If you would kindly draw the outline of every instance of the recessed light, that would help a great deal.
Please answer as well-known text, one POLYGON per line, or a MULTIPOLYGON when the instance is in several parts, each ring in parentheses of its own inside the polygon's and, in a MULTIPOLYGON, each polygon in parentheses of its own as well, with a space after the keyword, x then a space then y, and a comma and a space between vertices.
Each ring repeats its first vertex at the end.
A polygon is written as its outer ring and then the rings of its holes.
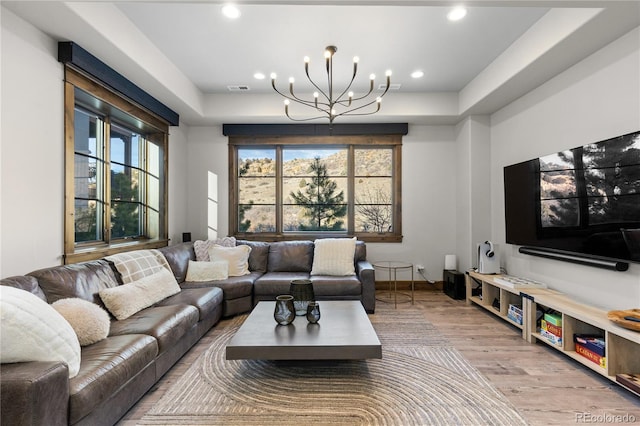
POLYGON ((411 73, 411 77, 416 79, 424 76, 424 72, 420 70, 417 70, 411 73))
POLYGON ((451 10, 447 15, 447 18, 451 21, 456 21, 460 20, 466 16, 467 12, 466 8, 459 6, 461 7, 456 7, 451 10))
POLYGON ((265 74, 258 72, 254 74, 254 78, 260 80, 265 79, 265 74))
POLYGON ((241 15, 240 11, 235 5, 231 4, 227 4, 222 7, 222 11, 223 15, 230 19, 236 19, 241 15))

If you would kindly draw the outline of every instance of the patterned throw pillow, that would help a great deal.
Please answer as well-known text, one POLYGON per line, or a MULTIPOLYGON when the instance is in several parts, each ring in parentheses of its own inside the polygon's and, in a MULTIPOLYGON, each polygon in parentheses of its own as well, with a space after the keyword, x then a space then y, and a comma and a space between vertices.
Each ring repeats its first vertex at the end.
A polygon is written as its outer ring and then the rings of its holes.
POLYGON ((116 268, 121 275, 124 284, 133 282, 145 277, 155 274, 164 269, 172 271, 164 255, 159 250, 153 249, 148 250, 136 250, 117 254, 106 257, 107 260, 113 262, 116 268))
POLYGON ((236 237, 224 237, 213 240, 199 240, 195 241, 193 245, 196 256, 196 260, 200 262, 205 261, 210 261, 209 251, 213 246, 217 245, 225 247, 236 247, 236 237))

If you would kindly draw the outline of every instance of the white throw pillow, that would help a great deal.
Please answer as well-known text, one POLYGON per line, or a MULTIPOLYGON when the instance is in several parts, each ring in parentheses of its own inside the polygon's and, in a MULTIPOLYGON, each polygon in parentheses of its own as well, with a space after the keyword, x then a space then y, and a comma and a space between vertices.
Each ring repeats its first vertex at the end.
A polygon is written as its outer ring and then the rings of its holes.
POLYGON ((111 288, 104 289, 99 292, 100 297, 109 311, 119 320, 123 320, 140 311, 164 299, 181 291, 181 289, 172 273, 163 268, 159 272, 130 283, 111 288))
POLYGON ((349 276, 355 274, 354 258, 355 254, 356 237, 352 238, 336 238, 316 239, 314 243, 314 256, 311 275, 349 276))
POLYGON ((202 282, 220 280, 228 279, 229 262, 225 261, 199 262, 190 260, 185 281, 190 282, 202 282))
POLYGON ((241 276, 249 274, 248 259, 252 248, 247 245, 240 245, 235 247, 230 247, 214 246, 209 249, 209 256, 212 262, 219 261, 228 261, 228 276, 241 276))
POLYGON ((81 348, 72 326, 50 305, 30 292, 12 287, 2 285, 0 291, 0 363, 8 363, 38 361, 58 361, 65 362, 68 366, 70 379, 79 373, 81 355, 81 348))
POLYGON ((54 302, 51 306, 66 319, 73 329, 81 346, 87 346, 102 340, 108 336, 110 328, 110 318, 108 313, 101 307, 96 304, 80 298, 65 298, 54 302))
POLYGON ((197 261, 203 262, 210 261, 209 252, 210 248, 216 245, 227 247, 236 247, 236 237, 224 237, 211 240, 196 240, 193 245, 197 261))

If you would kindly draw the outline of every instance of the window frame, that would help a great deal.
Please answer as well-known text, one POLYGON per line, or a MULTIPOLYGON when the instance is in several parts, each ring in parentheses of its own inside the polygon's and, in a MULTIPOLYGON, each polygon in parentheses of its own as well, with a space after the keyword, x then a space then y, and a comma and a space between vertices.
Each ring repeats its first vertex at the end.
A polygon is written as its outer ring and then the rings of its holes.
POLYGON ((360 240, 368 242, 402 242, 402 134, 382 135, 292 136, 260 136, 230 135, 228 144, 229 152, 229 235, 243 240, 277 241, 339 237, 356 237, 360 240), (331 231, 321 231, 283 232, 281 218, 283 205, 281 151, 288 147, 316 147, 320 149, 326 148, 345 147, 348 151, 347 180, 348 193, 348 211, 346 220, 347 232, 331 231), (276 159, 278 163, 276 169, 276 232, 251 233, 239 231, 238 214, 239 189, 238 172, 238 148, 262 148, 271 147, 276 149, 276 159), (355 201, 354 150, 362 147, 379 148, 388 148, 392 150, 392 205, 393 217, 392 232, 385 233, 369 232, 355 232, 355 201))
MULTIPOLYGON (((135 104, 95 79, 68 65, 65 65, 64 96, 65 162, 65 185, 64 254, 63 259, 65 264, 97 259, 108 255, 131 250, 156 248, 168 245, 168 197, 167 193, 168 183, 168 144, 169 124, 165 120, 135 104), (154 132, 147 140, 159 147, 161 158, 159 185, 159 200, 160 207, 158 213, 160 217, 156 237, 149 237, 148 220, 144 221, 143 236, 136 238, 127 238, 111 239, 110 235, 104 235, 103 241, 75 243, 75 141, 74 118, 76 106, 75 88, 80 89, 105 104, 106 108, 116 109, 140 121, 145 128, 152 128, 154 132)), ((105 153, 105 173, 104 180, 106 187, 103 196, 106 205, 101 216, 109 224, 111 199, 110 188, 110 159, 105 153)), ((122 121, 115 119, 114 124, 122 126, 122 121)), ((109 136, 107 132, 105 146, 109 145, 109 136)), ((149 204, 145 202, 145 209, 150 209, 149 204)), ((144 169, 148 172, 150 166, 146 165, 144 169)), ((125 123, 125 127, 133 127, 125 123)))

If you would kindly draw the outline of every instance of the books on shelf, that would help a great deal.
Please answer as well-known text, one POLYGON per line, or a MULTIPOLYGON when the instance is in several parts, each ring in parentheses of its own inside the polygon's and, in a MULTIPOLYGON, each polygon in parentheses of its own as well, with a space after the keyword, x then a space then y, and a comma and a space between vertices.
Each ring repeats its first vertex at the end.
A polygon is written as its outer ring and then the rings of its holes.
POLYGON ((512 321, 516 323, 516 324, 523 325, 523 312, 521 306, 516 305, 512 304, 509 304, 509 308, 507 313, 507 317, 512 321))
POLYGON ((575 343, 575 349, 576 353, 599 365, 600 367, 605 368, 606 366, 606 357, 600 355, 588 349, 584 346, 579 343, 575 343))
POLYGON ((543 319, 540 322, 541 325, 540 330, 540 335, 555 345, 561 345, 563 336, 562 329, 561 325, 555 325, 559 322, 561 324, 561 320, 557 322, 557 318, 552 317, 551 315, 548 319, 552 321, 547 321, 547 315, 551 314, 545 314, 543 319))
POLYGON ((541 328, 540 331, 540 335, 545 339, 551 343, 555 345, 562 345, 562 337, 554 334, 546 330, 541 328))
POLYGON ((561 338, 562 336, 562 327, 560 326, 555 325, 543 319, 542 321, 541 319, 541 329, 545 330, 554 335, 561 338))
POLYGON ((601 356, 606 356, 605 350, 606 351, 605 341, 604 337, 599 335, 581 334, 574 334, 574 341, 579 344, 583 346, 587 349, 601 356))
POLYGON ((623 373, 625 374, 616 374, 616 381, 620 383, 635 392, 640 394, 640 373, 636 374, 629 374, 623 373))
POLYGON ((558 314, 545 313, 543 318, 546 322, 559 327, 562 327, 562 316, 558 314))

